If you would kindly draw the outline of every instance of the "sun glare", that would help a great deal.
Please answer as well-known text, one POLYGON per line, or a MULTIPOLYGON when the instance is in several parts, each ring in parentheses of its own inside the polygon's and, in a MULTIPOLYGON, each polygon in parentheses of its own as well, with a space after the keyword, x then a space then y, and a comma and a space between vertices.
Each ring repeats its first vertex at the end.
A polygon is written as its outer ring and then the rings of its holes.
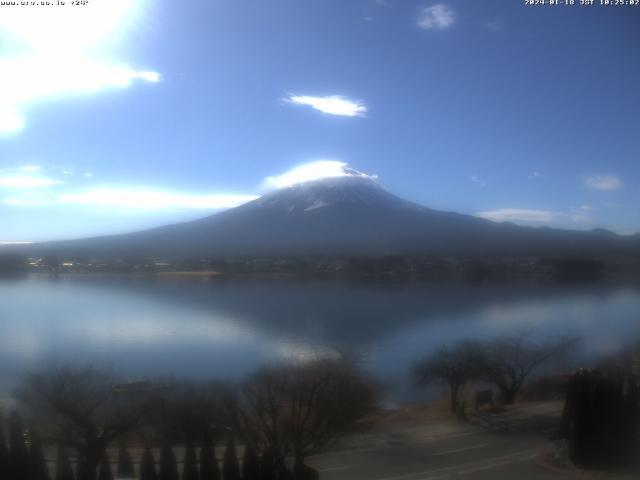
POLYGON ((39 52, 48 52, 56 55, 83 52, 115 42, 129 29, 135 26, 144 10, 146 0, 92 0, 84 6, 61 5, 44 8, 40 7, 26 8, 5 8, 0 19, 0 28, 9 32, 27 47, 39 52))
POLYGON ((152 71, 138 71, 112 59, 114 45, 124 40, 128 31, 140 24, 143 15, 146 11, 146 0, 93 0, 85 6, 56 5, 45 8, 4 8, 0 21, 0 33, 11 40, 11 46, 0 59, 0 133, 12 133, 23 129, 26 123, 25 112, 31 103, 45 99, 53 99, 76 94, 95 93, 107 88, 126 88, 135 80, 157 83, 161 75, 152 71))

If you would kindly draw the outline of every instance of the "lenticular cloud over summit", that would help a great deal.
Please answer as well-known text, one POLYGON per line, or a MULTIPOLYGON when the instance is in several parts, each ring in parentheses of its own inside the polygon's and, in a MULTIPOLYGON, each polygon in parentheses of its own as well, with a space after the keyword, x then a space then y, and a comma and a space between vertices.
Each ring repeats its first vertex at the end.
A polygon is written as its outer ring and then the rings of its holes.
POLYGON ((263 188, 271 190, 282 188, 305 182, 324 178, 341 177, 348 177, 369 178, 373 180, 377 180, 377 176, 371 176, 358 171, 352 168, 346 163, 333 160, 321 160, 298 166, 278 176, 267 177, 263 183, 263 188))

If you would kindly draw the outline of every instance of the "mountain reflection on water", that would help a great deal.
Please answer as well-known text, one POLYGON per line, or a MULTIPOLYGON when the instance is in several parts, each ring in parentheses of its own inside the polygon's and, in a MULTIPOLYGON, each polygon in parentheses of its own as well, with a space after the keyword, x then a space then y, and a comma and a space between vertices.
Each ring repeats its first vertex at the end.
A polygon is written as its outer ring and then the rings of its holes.
POLYGON ((443 344, 461 338, 488 338, 532 326, 540 338, 571 334, 584 338, 574 356, 582 361, 598 358, 640 339, 640 286, 603 283, 579 283, 575 284, 519 282, 481 283, 383 283, 292 279, 213 280, 124 276, 78 276, 54 279, 43 276, 0 282, 0 386, 10 388, 18 374, 45 361, 106 363, 132 376, 183 375, 197 377, 240 378, 266 362, 318 353, 334 347, 353 348, 364 355, 367 368, 388 384, 395 398, 406 399, 415 395, 410 383, 410 369, 413 362, 443 344))

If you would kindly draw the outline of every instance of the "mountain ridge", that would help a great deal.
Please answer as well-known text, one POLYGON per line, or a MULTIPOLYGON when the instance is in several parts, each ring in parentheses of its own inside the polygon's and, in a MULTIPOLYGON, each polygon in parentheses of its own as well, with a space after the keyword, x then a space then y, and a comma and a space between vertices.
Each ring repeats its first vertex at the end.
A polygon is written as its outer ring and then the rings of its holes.
POLYGON ((599 256, 640 251, 640 236, 625 237, 603 229, 585 231, 519 226, 508 222, 498 223, 474 216, 436 210, 403 199, 384 189, 375 178, 362 175, 346 175, 302 182, 281 188, 240 206, 193 221, 163 226, 143 231, 84 239, 41 243, 29 246, 27 250, 44 254, 85 255, 98 257, 149 256, 169 258, 229 256, 238 255, 380 255, 401 254, 535 256, 554 255, 578 255, 599 256))

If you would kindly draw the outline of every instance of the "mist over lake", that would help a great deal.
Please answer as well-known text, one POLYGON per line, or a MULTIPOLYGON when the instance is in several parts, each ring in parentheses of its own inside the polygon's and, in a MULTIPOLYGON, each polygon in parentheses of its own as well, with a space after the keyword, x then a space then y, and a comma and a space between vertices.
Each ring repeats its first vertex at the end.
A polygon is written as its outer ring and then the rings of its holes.
POLYGON ((366 368, 388 385, 391 399, 408 400, 417 394, 411 385, 410 368, 415 361, 442 345, 461 338, 489 338, 531 327, 540 340, 565 335, 577 335, 583 339, 573 355, 582 361, 598 359, 640 339, 640 286, 621 283, 569 283, 522 281, 473 283, 467 282, 383 283, 336 280, 264 279, 195 279, 136 276, 108 276, 72 275, 55 279, 45 275, 34 275, 18 280, 5 280, 0 283, 0 375, 2 390, 10 389, 18 375, 45 362, 109 364, 132 378, 177 375, 199 378, 241 379, 261 365, 289 358, 303 358, 340 348, 354 349, 363 355, 366 368))

